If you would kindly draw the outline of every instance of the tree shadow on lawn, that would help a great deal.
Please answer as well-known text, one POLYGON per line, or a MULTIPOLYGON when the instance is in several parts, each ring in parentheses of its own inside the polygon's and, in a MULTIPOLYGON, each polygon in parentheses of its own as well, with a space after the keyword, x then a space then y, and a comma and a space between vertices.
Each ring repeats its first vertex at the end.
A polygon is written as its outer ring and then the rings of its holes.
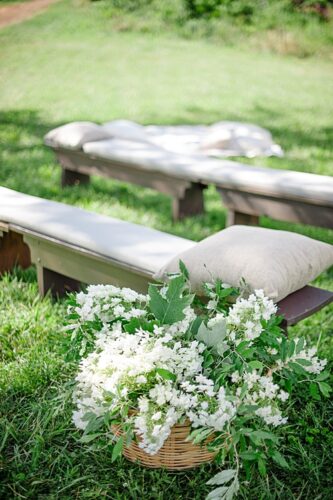
MULTIPOLYGON (((149 226, 195 240, 199 240, 225 227, 226 212, 214 188, 210 187, 205 194, 206 213, 200 216, 188 218, 180 222, 173 223, 171 217, 171 198, 153 190, 134 185, 94 176, 90 185, 61 188, 60 183, 61 169, 51 150, 43 145, 43 136, 51 129, 61 124, 43 120, 37 110, 25 110, 0 111, 0 139, 2 159, 0 173, 0 184, 19 191, 49 199, 76 205, 86 209, 149 226)), ((259 124, 270 128, 275 139, 279 140, 279 134, 286 134, 291 144, 303 141, 309 148, 316 144, 316 135, 301 134, 296 131, 281 129, 278 115, 267 108, 257 108, 263 117, 259 124), (275 118, 270 124, 269 120, 272 114, 275 118)), ((327 231, 307 226, 295 226, 287 223, 273 222, 266 218, 263 222, 265 226, 293 230, 325 240, 327 231)), ((203 122, 204 115, 212 118, 212 112, 197 106, 193 108, 193 115, 190 120, 186 114, 174 117, 173 124, 203 122)), ((287 153, 286 158, 258 159, 250 160, 242 158, 237 159, 248 163, 264 163, 274 167, 295 168, 295 159, 290 160, 287 153)), ((223 117, 226 119, 238 121, 244 118, 236 115, 223 117)), ((332 131, 327 129, 323 133, 330 137, 332 131)), ((300 161, 300 170, 304 170, 304 160, 300 161)), ((322 138, 322 144, 328 147, 328 141, 322 138)), ((220 119, 215 113, 213 121, 220 119)), ((319 129, 316 134, 321 135, 319 129)))

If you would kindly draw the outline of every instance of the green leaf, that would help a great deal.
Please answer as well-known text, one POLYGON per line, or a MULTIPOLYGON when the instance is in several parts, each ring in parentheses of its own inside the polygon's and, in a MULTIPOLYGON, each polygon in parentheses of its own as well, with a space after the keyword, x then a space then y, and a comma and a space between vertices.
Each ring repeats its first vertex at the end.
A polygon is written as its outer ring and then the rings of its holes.
POLYGON ((203 322, 200 326, 197 333, 196 338, 210 347, 217 347, 222 342, 226 335, 226 320, 223 318, 211 328, 208 328, 203 322))
POLYGON ((301 358, 297 358, 296 362, 302 365, 303 366, 311 366, 312 364, 312 362, 306 359, 301 358))
POLYGON ((288 357, 292 357, 295 351, 295 344, 294 340, 292 340, 289 342, 288 351, 288 357))
POLYGON ((197 316, 194 320, 191 326, 191 331, 192 335, 196 336, 197 333, 199 328, 202 323, 203 320, 202 319, 200 316, 197 316))
POLYGON ((259 361, 255 360, 251 361, 248 364, 251 368, 261 370, 263 367, 263 363, 259 361))
POLYGON ((176 381, 177 378, 175 374, 166 369, 160 368, 156 368, 156 373, 166 380, 176 381))
POLYGON ((229 469, 225 470, 222 470, 224 471, 218 473, 205 484, 209 485, 221 485, 226 483, 235 477, 235 476, 237 472, 235 469, 229 469))
POLYGON ((330 377, 330 373, 326 371, 324 371, 317 375, 316 380, 317 381, 323 381, 330 377))
POLYGON ((83 420, 88 420, 88 423, 85 429, 84 435, 85 434, 89 434, 92 432, 96 431, 102 427, 104 423, 104 421, 102 417, 98 417, 94 414, 90 412, 88 418, 84 418, 87 414, 83 417, 83 420))
POLYGON ((303 337, 299 339, 296 346, 295 353, 298 354, 302 351, 305 344, 305 340, 303 337))
POLYGON ((166 299, 160 293, 158 285, 149 285, 148 292, 150 299, 150 309, 157 319, 163 324, 172 324, 185 318, 184 309, 192 303, 194 295, 187 295, 183 297, 181 295, 185 285, 183 276, 178 276, 170 280, 166 294, 166 299))
POLYGON ((328 397, 332 389, 331 388, 329 384, 325 382, 318 382, 318 385, 320 390, 325 397, 328 397))
POLYGON ((183 276, 188 280, 189 280, 189 274, 188 270, 185 265, 183 261, 181 260, 179 260, 179 268, 183 276))
POLYGON ((297 374, 303 375, 307 373, 304 368, 300 365, 294 362, 289 362, 288 364, 288 368, 289 367, 297 374))
POLYGON ((116 443, 113 448, 112 453, 111 461, 114 462, 122 452, 124 442, 124 438, 125 437, 121 436, 116 443))
POLYGON ((252 432, 252 435, 256 437, 265 441, 268 440, 270 440, 275 443, 278 443, 279 440, 277 436, 270 432, 259 430, 252 432))
POLYGON ((241 453, 240 457, 243 459, 248 461, 252 461, 257 460, 258 456, 258 453, 256 452, 247 451, 242 453, 241 453))
POLYGON ((242 387, 240 394, 239 398, 240 397, 241 400, 247 393, 248 391, 248 385, 246 382, 242 387))
POLYGON ((287 462, 281 453, 277 451, 275 451, 272 456, 272 459, 279 465, 284 468, 290 469, 289 468, 289 466, 287 462))
POLYGON ((95 433, 93 434, 85 434, 80 438, 80 442, 85 444, 90 442, 99 437, 103 434, 101 433, 95 433))
POLYGON ((213 490, 207 495, 206 500, 220 500, 225 498, 225 495, 229 488, 224 486, 223 487, 219 487, 213 490))
POLYGON ((318 388, 317 384, 315 383, 310 383, 309 388, 310 395, 316 400, 320 400, 321 398, 318 388))
POLYGON ((285 338, 283 336, 281 341, 280 348, 280 356, 282 361, 286 361, 287 357, 287 342, 285 338))
POLYGON ((224 354, 229 348, 228 344, 224 342, 222 342, 216 346, 216 350, 219 355, 221 356, 225 355, 224 354))
POLYGON ((258 469, 261 476, 265 477, 267 475, 266 462, 266 461, 261 458, 259 458, 258 461, 258 469))
POLYGON ((192 440, 193 444, 198 444, 207 439, 209 435, 213 434, 211 429, 200 429, 200 432, 197 433, 193 439, 191 436, 191 442, 192 440))

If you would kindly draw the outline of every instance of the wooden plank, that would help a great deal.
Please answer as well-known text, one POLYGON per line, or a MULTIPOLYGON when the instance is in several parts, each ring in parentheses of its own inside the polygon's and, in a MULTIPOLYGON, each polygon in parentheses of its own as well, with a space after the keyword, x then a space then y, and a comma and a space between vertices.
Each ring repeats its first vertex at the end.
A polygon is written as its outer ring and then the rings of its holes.
POLYGON ((62 168, 61 186, 65 186, 88 183, 91 175, 99 175, 104 177, 108 177, 150 188, 173 197, 172 215, 174 220, 178 220, 188 216, 197 215, 204 212, 204 207, 203 192, 204 186, 198 183, 194 183, 176 176, 167 173, 144 169, 139 165, 95 157, 87 154, 81 151, 72 151, 59 148, 54 150, 62 168))
MULTIPOLYGON (((273 219, 306 224, 333 229, 333 206, 329 206, 314 204, 309 199, 309 202, 303 202, 285 198, 282 199, 259 194, 218 187, 217 189, 220 194, 223 203, 231 212, 256 216, 267 216, 273 219)), ((232 214, 229 218, 229 223, 239 223, 240 218, 239 214, 235 219, 232 214)))
POLYGON ((152 281, 152 274, 147 271, 146 273, 133 267, 124 265, 120 262, 111 259, 101 255, 60 242, 57 242, 49 238, 43 238, 30 232, 24 235, 24 241, 30 246, 32 262, 37 266, 39 286, 42 296, 51 288, 56 287, 59 294, 60 281, 57 276, 57 281, 52 284, 49 279, 51 275, 47 275, 47 270, 52 271, 63 277, 63 287, 68 286, 69 281, 65 278, 70 278, 78 282, 88 284, 112 284, 122 287, 130 287, 142 292, 147 292, 149 281, 152 281))
POLYGON ((179 176, 171 175, 165 172, 154 171, 153 169, 145 169, 138 165, 114 160, 98 158, 80 151, 72 151, 59 148, 54 150, 59 162, 64 169, 78 172, 89 175, 97 175, 111 178, 139 185, 153 189, 168 195, 179 197, 183 197, 186 189, 192 186, 191 181, 183 179, 179 176))
POLYGON ((333 292, 306 285, 305 287, 289 295, 278 303, 278 312, 285 317, 286 326, 290 326, 295 324, 318 311, 333 301, 333 292))

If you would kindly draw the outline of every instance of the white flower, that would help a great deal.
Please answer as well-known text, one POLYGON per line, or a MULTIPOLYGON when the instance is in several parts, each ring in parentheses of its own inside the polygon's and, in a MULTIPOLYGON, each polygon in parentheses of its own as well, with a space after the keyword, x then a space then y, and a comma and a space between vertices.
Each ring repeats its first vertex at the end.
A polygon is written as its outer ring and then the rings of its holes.
POLYGON ((217 314, 207 322, 207 327, 210 328, 210 329, 219 324, 224 325, 225 325, 226 321, 225 317, 223 313, 219 313, 217 314))
POLYGON ((239 372, 235 371, 237 372, 233 372, 231 376, 231 379, 233 383, 237 383, 241 380, 241 376, 240 376, 239 372))
POLYGON ((289 393, 285 392, 286 391, 281 390, 277 397, 283 402, 285 402, 289 397, 289 393))
POLYGON ((276 313, 277 307, 271 300, 265 297, 262 290, 255 290, 253 294, 250 295, 248 299, 238 298, 236 302, 230 310, 227 318, 227 322, 229 333, 229 339, 236 342, 238 344, 244 340, 251 342, 256 338, 259 337, 263 330, 262 324, 262 320, 268 320, 272 315, 276 313))
POLYGON ((207 305, 207 309, 210 310, 214 310, 216 308, 218 301, 217 299, 212 299, 208 301, 207 305))
MULTIPOLYGON (((283 361, 266 357, 261 370, 246 371, 247 363, 242 366, 235 363, 229 371, 224 372, 223 360, 207 365, 208 356, 214 356, 214 350, 208 351, 205 344, 194 339, 191 329, 196 314, 192 306, 185 307, 183 320, 170 324, 161 324, 148 307, 149 297, 137 293, 127 288, 120 289, 111 285, 92 285, 83 293, 78 294, 75 310, 79 317, 71 327, 74 332, 98 324, 94 340, 94 350, 81 361, 76 379, 76 388, 73 399, 76 407, 72 417, 76 427, 83 430, 87 428, 91 416, 123 415, 125 409, 135 408, 136 412, 125 417, 125 424, 130 425, 139 437, 139 446, 147 453, 154 455, 160 450, 168 437, 174 424, 182 420, 189 419, 193 428, 208 428, 211 433, 222 432, 231 425, 240 405, 254 405, 255 415, 269 425, 278 426, 287 422, 280 409, 290 396, 275 382, 280 380, 275 372, 288 366, 290 362, 299 363, 308 373, 317 374, 325 367, 326 360, 319 360, 315 348, 308 349, 304 346, 300 352, 283 361), (216 375, 215 364, 218 370, 222 367, 222 377, 216 375), (130 321, 131 319, 145 317, 145 321, 130 321), (219 386, 221 380, 227 380, 226 387, 219 386), (127 333, 129 320, 132 329, 127 333), (135 329, 136 323, 143 326, 135 329)), ((250 347, 262 333, 266 323, 276 311, 276 307, 270 299, 266 298, 262 290, 255 290, 247 299, 239 298, 230 308, 229 313, 216 313, 218 298, 213 285, 207 287, 210 299, 206 308, 209 317, 208 328, 226 327, 227 331, 224 340, 229 350, 231 363, 235 352, 239 363, 242 359, 241 350, 236 347, 241 343, 250 347)), ((267 348, 267 353, 278 358, 278 349, 267 348)), ((167 297, 168 284, 160 289, 161 296, 167 297)), ((258 357, 262 351, 257 350, 258 357)))

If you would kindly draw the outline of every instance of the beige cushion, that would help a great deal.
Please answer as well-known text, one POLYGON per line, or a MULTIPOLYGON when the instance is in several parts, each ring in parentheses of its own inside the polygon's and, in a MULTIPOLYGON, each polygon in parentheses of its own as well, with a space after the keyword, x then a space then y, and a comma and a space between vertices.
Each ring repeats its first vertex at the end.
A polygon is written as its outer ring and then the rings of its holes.
POLYGON ((111 137, 111 133, 104 127, 90 122, 74 122, 56 128, 50 131, 44 138, 45 144, 52 147, 60 147, 77 150, 81 148, 84 143, 91 141, 99 141, 111 137))
POLYGON ((108 139, 95 142, 88 142, 82 146, 85 153, 92 155, 137 166, 145 170, 161 172, 180 178, 204 184, 213 184, 226 188, 234 189, 241 191, 270 196, 333 206, 333 177, 286 170, 280 170, 262 167, 258 167, 227 160, 210 159, 198 154, 184 155, 173 153, 153 144, 115 139, 108 139))
POLYGON ((117 139, 122 139, 130 141, 149 142, 149 139, 145 131, 145 127, 137 123, 127 120, 112 120, 114 121, 107 122, 103 124, 103 128, 107 130, 109 134, 117 139))
POLYGON ((50 237, 67 244, 76 246, 94 252, 118 262, 122 265, 141 270, 144 275, 151 275, 178 253, 188 249, 195 244, 193 241, 139 225, 94 213, 73 206, 28 195, 5 188, 0 187, 0 221, 9 223, 14 230, 18 226, 40 234, 43 237, 50 237))
POLYGON ((238 286, 242 277, 252 289, 263 289, 266 295, 277 302, 293 292, 301 288, 317 277, 324 270, 333 264, 333 246, 295 233, 247 226, 233 226, 205 239, 192 248, 173 257, 169 263, 161 268, 154 276, 155 279, 164 279, 167 273, 177 271, 180 258, 185 264, 190 274, 190 280, 194 290, 200 291, 202 282, 210 282, 218 278, 234 286, 238 286))

